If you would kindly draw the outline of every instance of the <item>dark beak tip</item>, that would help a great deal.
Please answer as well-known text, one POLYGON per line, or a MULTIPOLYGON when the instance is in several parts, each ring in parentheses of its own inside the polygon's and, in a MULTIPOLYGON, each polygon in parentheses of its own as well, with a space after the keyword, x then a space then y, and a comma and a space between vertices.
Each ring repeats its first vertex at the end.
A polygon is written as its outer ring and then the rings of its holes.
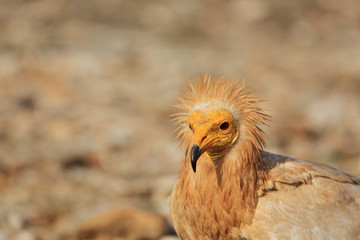
POLYGON ((192 162, 191 164, 192 166, 193 172, 196 173, 196 163, 192 162))
POLYGON ((195 174, 196 170, 196 167, 197 161, 203 152, 203 150, 196 144, 195 143, 192 147, 191 151, 191 155, 190 157, 192 168, 195 174))

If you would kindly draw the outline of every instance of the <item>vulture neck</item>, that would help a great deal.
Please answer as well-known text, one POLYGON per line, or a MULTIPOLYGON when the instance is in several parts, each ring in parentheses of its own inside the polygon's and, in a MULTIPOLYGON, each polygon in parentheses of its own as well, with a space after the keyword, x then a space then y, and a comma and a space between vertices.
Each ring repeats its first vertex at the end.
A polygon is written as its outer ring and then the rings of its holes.
POLYGON ((184 187, 191 195, 190 201, 193 201, 194 206, 208 206, 209 208, 216 208, 216 212, 220 214, 225 212, 234 218, 227 224, 250 224, 252 220, 257 203, 257 191, 260 184, 265 178, 261 165, 261 150, 255 147, 254 143, 248 142, 238 142, 225 156, 214 161, 205 152, 198 162, 196 174, 191 169, 189 157, 187 157, 180 170, 180 177, 185 176, 184 187), (236 211, 238 214, 231 214, 236 211))

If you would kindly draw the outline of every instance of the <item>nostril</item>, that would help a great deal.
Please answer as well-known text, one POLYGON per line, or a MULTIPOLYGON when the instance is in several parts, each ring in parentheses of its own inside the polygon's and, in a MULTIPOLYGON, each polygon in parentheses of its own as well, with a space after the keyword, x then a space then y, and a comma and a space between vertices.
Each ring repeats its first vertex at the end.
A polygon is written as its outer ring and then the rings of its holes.
POLYGON ((202 143, 205 139, 207 137, 205 136, 204 136, 201 140, 202 143))

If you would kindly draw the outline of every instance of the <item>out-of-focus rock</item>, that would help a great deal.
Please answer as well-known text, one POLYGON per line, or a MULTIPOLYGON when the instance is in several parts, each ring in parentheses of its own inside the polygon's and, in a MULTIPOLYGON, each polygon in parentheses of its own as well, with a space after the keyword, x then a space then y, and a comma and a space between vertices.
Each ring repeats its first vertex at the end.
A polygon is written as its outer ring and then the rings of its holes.
POLYGON ((74 168, 99 168, 100 166, 100 164, 98 158, 95 156, 90 154, 87 154, 83 155, 78 155, 72 156, 66 159, 62 162, 62 169, 66 171, 66 170, 70 170, 74 168))
POLYGON ((162 237, 158 240, 179 240, 179 238, 175 236, 167 235, 162 237))
POLYGON ((24 230, 20 232, 15 236, 15 240, 36 240, 36 239, 35 235, 32 232, 24 230))
POLYGON ((162 236, 170 232, 169 225, 166 218, 158 213, 142 210, 132 207, 115 207, 91 214, 86 214, 80 218, 76 217, 73 219, 64 219, 64 223, 58 223, 64 226, 57 226, 57 232, 55 239, 67 240, 70 239, 77 239, 81 240, 86 239, 117 239, 117 238, 130 240, 153 239, 158 239, 162 236))
POLYGON ((0 232, 0 240, 7 240, 8 238, 4 233, 0 232))

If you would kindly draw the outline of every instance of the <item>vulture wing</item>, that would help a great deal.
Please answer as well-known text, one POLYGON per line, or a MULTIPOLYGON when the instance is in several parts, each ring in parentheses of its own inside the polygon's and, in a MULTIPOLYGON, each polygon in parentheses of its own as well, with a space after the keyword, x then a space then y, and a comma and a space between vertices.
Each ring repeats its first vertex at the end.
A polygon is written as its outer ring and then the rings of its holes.
POLYGON ((259 190, 258 195, 260 196, 252 224, 242 229, 241 234, 244 238, 253 239, 344 239, 352 240, 360 239, 360 178, 352 176, 340 170, 324 165, 290 158, 266 152, 262 152, 262 160, 268 174, 268 179, 259 190))

